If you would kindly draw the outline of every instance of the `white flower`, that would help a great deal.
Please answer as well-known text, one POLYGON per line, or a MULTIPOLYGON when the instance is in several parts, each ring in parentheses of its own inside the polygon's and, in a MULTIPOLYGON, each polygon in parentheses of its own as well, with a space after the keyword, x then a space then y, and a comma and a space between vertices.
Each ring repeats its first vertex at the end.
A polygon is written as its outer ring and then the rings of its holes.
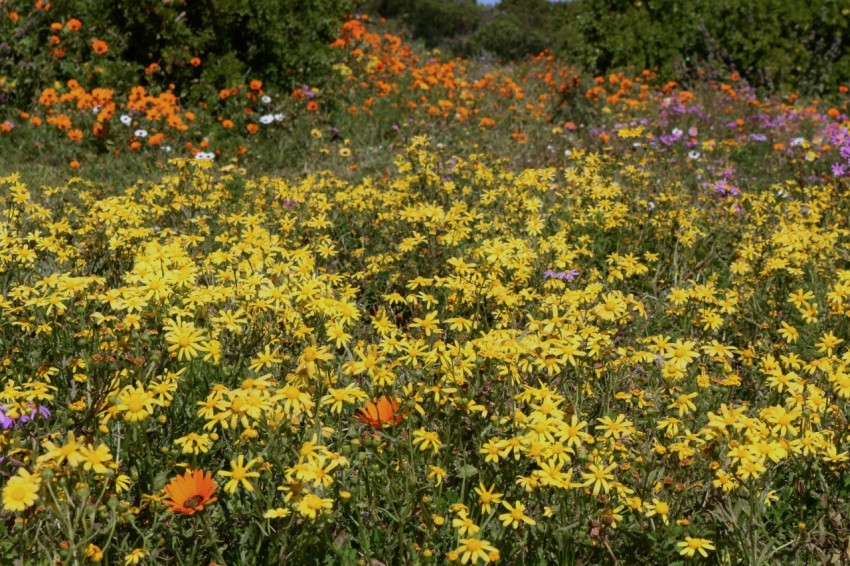
POLYGON ((672 133, 673 136, 680 136, 683 134, 682 130, 678 128, 674 128, 671 133, 672 133))
POLYGON ((280 113, 277 113, 273 115, 273 117, 275 121, 279 122, 283 121, 284 117, 284 114, 280 113))
POLYGON ((693 160, 699 159, 701 155, 700 152, 696 151, 697 150, 693 150, 688 153, 688 157, 693 160))
POLYGON ((801 137, 797 137, 790 140, 789 144, 792 148, 793 147, 799 146, 805 143, 805 138, 801 137))
POLYGON ((200 152, 195 155, 195 159, 198 160, 212 160, 215 158, 215 154, 211 152, 200 152))
POLYGON ((132 123, 132 117, 128 115, 124 115, 120 116, 120 122, 126 126, 130 126, 132 123))
POLYGON ((263 95, 261 98, 261 102, 264 104, 269 104, 271 101, 272 100, 270 96, 266 95, 263 95))
POLYGON ((163 145, 162 147, 161 145, 161 150, 165 152, 171 152, 172 148, 171 147, 167 145, 163 145))
POLYGON ((102 106, 101 105, 97 105, 92 108, 92 113, 97 114, 102 110, 102 106))
POLYGON ((146 130, 142 129, 138 129, 134 132, 134 136, 138 138, 143 138, 147 137, 148 134, 146 130))
POLYGON ((261 124, 267 125, 272 123, 274 121, 274 117, 272 114, 269 114, 261 116, 259 120, 261 124))

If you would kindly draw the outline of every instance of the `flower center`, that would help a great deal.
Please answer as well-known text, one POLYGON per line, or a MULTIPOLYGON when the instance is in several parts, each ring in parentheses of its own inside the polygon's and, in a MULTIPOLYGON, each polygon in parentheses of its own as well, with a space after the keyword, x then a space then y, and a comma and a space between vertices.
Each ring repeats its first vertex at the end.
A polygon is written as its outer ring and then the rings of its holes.
POLYGON ((183 507, 193 509, 197 507, 203 500, 203 497, 200 495, 195 495, 183 501, 183 507))

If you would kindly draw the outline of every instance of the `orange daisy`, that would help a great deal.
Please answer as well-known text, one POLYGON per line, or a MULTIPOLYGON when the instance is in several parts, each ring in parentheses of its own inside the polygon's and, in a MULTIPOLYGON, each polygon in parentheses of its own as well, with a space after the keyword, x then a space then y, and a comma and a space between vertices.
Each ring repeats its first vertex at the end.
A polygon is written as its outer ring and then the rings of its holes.
POLYGON ((355 416, 360 421, 375 428, 382 428, 398 424, 404 420, 405 416, 399 412, 399 407, 397 401, 386 396, 382 396, 371 401, 367 401, 364 407, 360 408, 355 416))
POLYGON ((165 488, 170 499, 165 499, 164 503, 170 506, 169 511, 186 515, 191 515, 198 511, 203 510, 204 506, 216 501, 218 497, 212 497, 218 486, 211 474, 198 470, 191 471, 187 470, 184 475, 175 477, 165 488))

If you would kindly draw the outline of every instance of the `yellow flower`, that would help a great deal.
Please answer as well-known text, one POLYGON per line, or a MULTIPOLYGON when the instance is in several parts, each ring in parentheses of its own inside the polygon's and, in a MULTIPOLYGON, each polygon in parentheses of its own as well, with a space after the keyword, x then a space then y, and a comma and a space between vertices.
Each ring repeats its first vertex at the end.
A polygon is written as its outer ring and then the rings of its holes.
POLYGON ((265 512, 263 516, 267 519, 282 518, 289 516, 291 513, 289 509, 283 508, 274 508, 276 509, 271 509, 265 512))
POLYGON ((103 558, 103 552, 101 548, 94 544, 90 544, 86 547, 85 554, 86 556, 91 562, 96 563, 101 562, 103 558))
POLYGON ((607 494, 610 488, 610 484, 608 482, 613 480, 613 475, 610 473, 617 468, 617 464, 613 463, 606 467, 600 464, 593 463, 589 465, 589 472, 580 474, 586 480, 581 487, 588 487, 592 486, 593 492, 593 496, 597 496, 601 490, 607 494))
POLYGON ((651 517, 657 515, 661 517, 665 524, 669 524, 668 516, 670 511, 669 505, 667 503, 656 498, 653 498, 652 503, 645 504, 646 517, 651 517))
POLYGON ((125 387, 119 395, 119 404, 114 408, 119 411, 124 411, 124 420, 128 422, 141 422, 148 418, 152 413, 155 406, 160 404, 151 393, 150 394, 138 380, 135 387, 129 385, 125 387))
POLYGON ((521 502, 517 501, 513 507, 507 502, 502 503, 504 507, 508 510, 508 513, 501 514, 499 517, 505 527, 510 526, 515 529, 523 522, 532 526, 537 523, 530 517, 524 514, 526 507, 521 502))
POLYGON ((130 479, 127 475, 121 474, 115 478, 115 490, 118 494, 125 492, 129 489, 130 479))
POLYGON ((67 442, 61 446, 55 444, 49 440, 44 440, 43 445, 47 452, 38 458, 38 463, 49 462, 51 461, 61 465, 65 460, 70 466, 75 467, 82 461, 82 457, 79 451, 80 446, 77 442, 74 432, 67 432, 67 442))
POLYGON ((428 469, 429 469, 427 476, 427 478, 433 480, 435 487, 439 487, 442 483, 444 478, 446 475, 446 470, 438 466, 431 465, 428 469))
POLYGON ((688 557, 694 557, 695 553, 699 552, 701 556, 708 557, 707 550, 716 550, 712 542, 706 539, 698 538, 694 538, 687 536, 684 541, 677 543, 677 545, 680 549, 679 551, 681 555, 688 557))
POLYGON ((414 446, 418 445, 419 449, 423 451, 427 450, 429 447, 433 449, 435 453, 437 453, 442 444, 437 433, 428 431, 423 428, 421 428, 413 432, 414 439, 413 444, 414 446))
POLYGON ((136 548, 126 555, 124 560, 125 566, 129 566, 138 565, 142 559, 148 555, 148 551, 142 549, 136 548))
POLYGON ((474 565, 480 560, 486 563, 490 563, 490 554, 494 552, 498 552, 496 548, 491 545, 489 541, 477 538, 459 539, 460 545, 454 552, 460 555, 462 564, 466 564, 469 562, 474 565))
POLYGON ((452 520, 452 526, 458 530, 458 534, 462 536, 473 536, 480 531, 480 527, 474 523, 471 518, 470 519, 465 512, 462 513, 456 518, 452 520))
POLYGON ((303 516, 311 518, 316 518, 318 514, 324 511, 330 511, 333 507, 333 500, 328 498, 323 498, 311 493, 307 493, 298 504, 297 507, 298 512, 303 516))
POLYGON ((177 352, 178 360, 190 360, 198 356, 199 353, 203 352, 203 347, 201 344, 205 339, 204 331, 196 328, 192 322, 184 322, 178 317, 176 321, 172 320, 166 321, 165 330, 165 339, 170 345, 168 349, 169 353, 177 352))
POLYGON ((183 454, 192 454, 207 453, 213 442, 209 435, 205 433, 199 435, 193 432, 187 435, 174 440, 174 444, 180 446, 183 454))
POLYGON ((495 505, 500 504, 503 493, 494 493, 495 484, 491 484, 490 488, 486 488, 483 483, 479 483, 478 487, 474 488, 475 493, 479 495, 479 501, 483 512, 489 514, 491 511, 491 505, 495 505))
POLYGON ((259 461, 255 458, 244 464, 244 455, 239 455, 237 460, 230 460, 231 471, 219 471, 217 475, 232 478, 224 485, 224 491, 228 493, 233 493, 238 487, 240 482, 249 492, 253 492, 254 488, 252 484, 247 479, 259 477, 259 473, 248 470, 259 461))
POLYGON ((38 493, 41 485, 39 476, 33 475, 23 468, 19 468, 16 476, 11 477, 3 488, 2 495, 3 508, 8 511, 16 512, 24 510, 34 505, 39 498, 38 493))
POLYGON ((112 456, 108 447, 104 444, 101 444, 95 449, 91 443, 80 449, 80 452, 85 470, 92 470, 98 474, 105 474, 108 468, 106 464, 112 460, 112 456))

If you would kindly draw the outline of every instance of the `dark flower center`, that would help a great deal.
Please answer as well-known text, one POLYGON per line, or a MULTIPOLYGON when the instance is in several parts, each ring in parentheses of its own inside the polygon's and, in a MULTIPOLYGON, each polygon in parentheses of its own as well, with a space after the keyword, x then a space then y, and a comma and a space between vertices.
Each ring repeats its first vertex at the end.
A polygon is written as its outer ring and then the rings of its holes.
POLYGON ((194 495, 183 502, 183 507, 188 508, 194 509, 202 502, 204 498, 200 495, 194 495))

